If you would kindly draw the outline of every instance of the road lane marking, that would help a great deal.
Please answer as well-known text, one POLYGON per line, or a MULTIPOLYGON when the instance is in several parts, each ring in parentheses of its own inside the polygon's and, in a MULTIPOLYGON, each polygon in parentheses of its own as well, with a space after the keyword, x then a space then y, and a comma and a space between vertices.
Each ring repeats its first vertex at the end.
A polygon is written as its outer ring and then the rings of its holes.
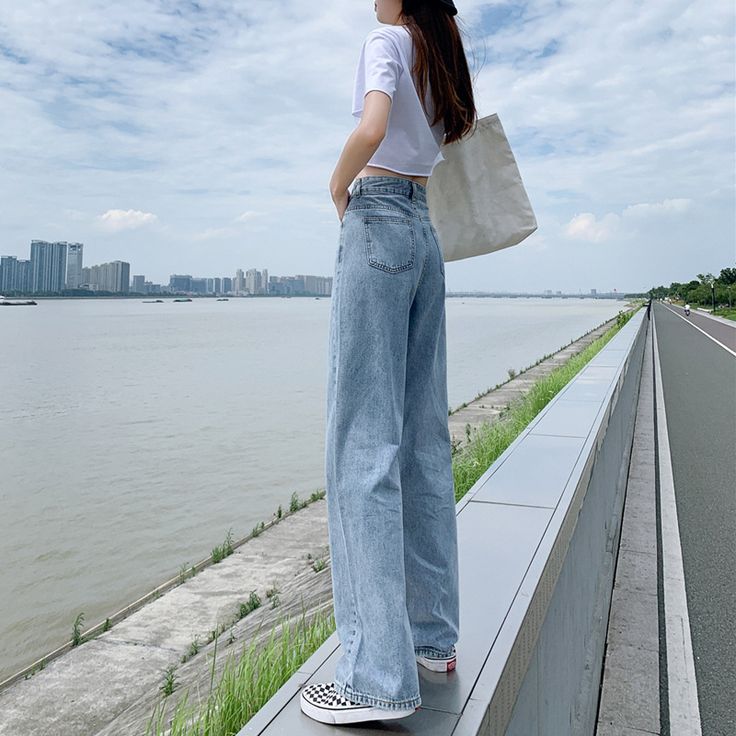
POLYGON ((652 319, 655 378, 655 409, 657 420, 657 433, 662 539, 662 559, 668 693, 670 732, 679 736, 702 736, 697 687, 683 566, 673 475, 655 323, 652 319))
POLYGON ((728 347, 698 326, 692 321, 683 316, 666 304, 663 304, 669 311, 693 327, 694 327, 703 333, 703 334, 732 355, 736 357, 736 352, 728 347))

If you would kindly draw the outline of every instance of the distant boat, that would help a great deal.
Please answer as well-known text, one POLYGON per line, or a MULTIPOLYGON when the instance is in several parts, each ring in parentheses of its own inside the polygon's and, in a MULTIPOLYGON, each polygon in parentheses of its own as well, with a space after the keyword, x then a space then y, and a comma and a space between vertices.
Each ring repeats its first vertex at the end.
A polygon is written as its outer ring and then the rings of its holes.
POLYGON ((163 300, 159 299, 155 299, 157 300, 143 300, 143 303, 163 303, 163 300))
POLYGON ((0 295, 0 306, 7 306, 30 305, 37 305, 37 302, 34 300, 12 300, 8 299, 2 295, 0 295))
POLYGON ((175 302, 190 302, 193 300, 190 298, 178 298, 173 300, 175 302))
POLYGON ((217 301, 229 301, 229 298, 218 298, 217 301))

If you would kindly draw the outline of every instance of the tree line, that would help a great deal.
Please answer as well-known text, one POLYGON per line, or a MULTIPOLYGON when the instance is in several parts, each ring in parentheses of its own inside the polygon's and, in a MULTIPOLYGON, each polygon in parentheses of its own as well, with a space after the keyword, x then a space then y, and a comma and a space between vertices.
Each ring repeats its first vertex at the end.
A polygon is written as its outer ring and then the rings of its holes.
POLYGON ((710 273, 702 274, 697 274, 695 279, 684 283, 672 282, 669 287, 663 286, 658 286, 649 290, 648 295, 653 299, 663 299, 668 297, 674 300, 681 300, 687 303, 710 307, 716 311, 719 307, 732 309, 734 299, 736 299, 736 268, 729 267, 721 270, 717 278, 710 273))

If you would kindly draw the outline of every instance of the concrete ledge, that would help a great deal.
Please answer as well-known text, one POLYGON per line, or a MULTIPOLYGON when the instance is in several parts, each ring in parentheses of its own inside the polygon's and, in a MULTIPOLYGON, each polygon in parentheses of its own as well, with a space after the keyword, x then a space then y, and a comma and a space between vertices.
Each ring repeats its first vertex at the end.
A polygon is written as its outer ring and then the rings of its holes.
POLYGON ((237 735, 285 734, 370 733, 400 729, 403 734, 470 736, 481 734, 540 734, 556 734, 591 733, 594 722, 601 663, 612 580, 612 563, 608 563, 617 546, 621 504, 628 465, 647 318, 646 309, 641 309, 583 370, 535 418, 457 504, 461 613, 457 671, 439 677, 420 668, 422 708, 408 719, 335 727, 313 721, 301 712, 298 698, 300 687, 312 681, 332 681, 340 644, 335 632, 237 735))
MULTIPOLYGON (((529 524, 532 509, 547 508, 548 524, 541 534, 525 546, 505 548, 504 556, 492 558, 508 560, 510 555, 531 554, 529 566, 510 597, 504 622, 498 629, 470 697, 486 703, 485 712, 465 713, 455 734, 590 734, 595 720, 600 670, 605 640, 605 626, 612 582, 613 561, 632 437, 646 323, 646 311, 641 309, 584 369, 550 403, 475 485, 468 504, 471 508, 479 502, 509 503, 509 499, 497 490, 513 477, 514 493, 524 505, 518 515, 517 528, 529 524)), ((495 573, 488 576, 488 583, 496 591, 495 573)))

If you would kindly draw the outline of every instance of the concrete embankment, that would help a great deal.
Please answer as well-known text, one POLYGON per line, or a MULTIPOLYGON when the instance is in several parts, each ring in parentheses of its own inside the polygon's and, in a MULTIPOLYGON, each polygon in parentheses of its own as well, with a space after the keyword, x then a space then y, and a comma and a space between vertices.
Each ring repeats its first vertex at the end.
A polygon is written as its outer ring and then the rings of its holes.
MULTIPOLYGON (((266 638, 281 617, 305 614, 307 618, 332 608, 332 598, 327 531, 326 501, 323 497, 269 525, 259 534, 236 546, 232 554, 216 564, 206 565, 195 575, 126 614, 108 630, 46 662, 42 669, 20 674, 0 692, 0 736, 72 735, 141 736, 158 700, 167 667, 176 666, 177 691, 207 693, 212 672, 212 630, 222 630, 216 645, 215 682, 229 653, 237 654, 245 643, 266 638), (251 590, 258 594, 264 603, 241 619, 237 612, 246 604, 251 590), (313 561, 323 559, 328 565, 315 572, 313 561), (197 652, 182 662, 195 641, 197 652), (278 591, 269 598, 266 591, 278 591)), ((467 432, 485 422, 492 422, 510 402, 524 394, 534 382, 581 351, 615 323, 614 318, 509 381, 453 412, 447 420, 454 440, 459 444, 467 440, 467 432)))

